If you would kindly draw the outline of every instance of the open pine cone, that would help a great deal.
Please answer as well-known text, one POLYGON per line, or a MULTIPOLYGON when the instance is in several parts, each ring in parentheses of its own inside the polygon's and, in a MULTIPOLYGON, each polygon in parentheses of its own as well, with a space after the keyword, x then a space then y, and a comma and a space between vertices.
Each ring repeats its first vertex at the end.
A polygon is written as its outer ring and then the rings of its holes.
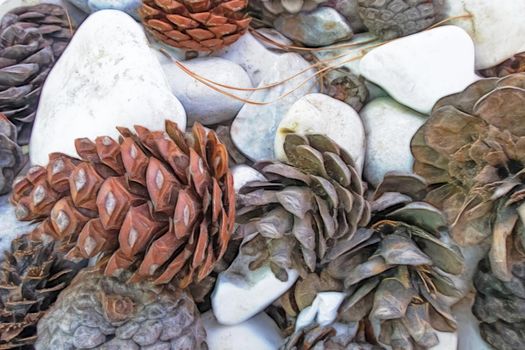
POLYGON ((232 176, 228 168, 228 156, 225 146, 219 142, 214 131, 207 132, 200 124, 194 124, 191 134, 186 135, 172 122, 166 121, 166 131, 150 131, 143 127, 135 126, 136 134, 125 128, 118 128, 122 136, 118 142, 109 137, 98 137, 94 143, 88 139, 77 139, 75 143, 80 159, 57 153, 50 155, 50 163, 45 167, 33 167, 26 177, 16 183, 12 197, 19 220, 43 220, 39 227, 40 236, 49 236, 56 240, 76 242, 76 247, 67 254, 72 259, 95 257, 99 254, 111 255, 104 273, 114 275, 126 269, 135 271, 131 280, 153 280, 155 284, 167 283, 176 278, 182 288, 207 277, 226 251, 235 220, 235 202, 232 176))
POLYGON ((523 53, 519 53, 499 64, 493 67, 482 70, 480 72, 483 76, 488 77, 505 77, 512 74, 519 73, 525 73, 525 52, 523 53))
POLYGON ((187 293, 170 285, 156 287, 146 283, 126 283, 124 279, 109 277, 92 270, 82 271, 69 287, 62 293, 53 307, 41 320, 38 325, 38 339, 35 346, 36 350, 67 349, 97 349, 104 350, 121 349, 125 350, 152 349, 203 350, 208 349, 205 342, 206 334, 201 322, 199 314, 193 301, 187 293))
POLYGON ((430 348, 439 342, 434 330, 454 332, 456 325, 448 306, 445 302, 442 295, 456 297, 461 296, 450 276, 460 274, 463 270, 464 263, 462 255, 446 236, 446 221, 439 210, 425 202, 420 201, 425 192, 426 183, 418 176, 389 173, 378 187, 374 196, 370 229, 358 230, 352 241, 352 247, 342 256, 332 261, 328 268, 329 273, 344 280, 345 289, 349 296, 339 310, 340 321, 348 323, 369 320, 373 325, 375 340, 396 350, 422 348, 430 348))
POLYGON ((245 10, 248 4, 248 0, 173 0, 168 2, 160 0, 144 0, 139 12, 144 26, 154 37, 169 45, 186 50, 209 52, 215 51, 231 44, 240 38, 246 31, 250 23, 250 18, 245 15, 245 10))
POLYGON ((29 349, 36 340, 37 331, 36 326, 40 319, 55 301, 61 291, 68 286, 71 281, 87 261, 73 263, 63 259, 63 254, 58 253, 54 248, 54 242, 33 241, 30 235, 26 235, 13 240, 10 251, 5 253, 5 259, 0 268, 0 349, 29 349))
POLYGON ((0 110, 18 127, 18 144, 28 144, 32 124, 34 120, 41 88, 54 63, 62 53, 73 34, 64 9, 58 5, 50 4, 39 4, 39 5, 17 8, 7 13, 2 19, 0 25, 0 110))
POLYGON ((17 143, 17 131, 15 127, 4 114, 0 113, 0 194, 5 194, 11 191, 12 185, 15 178, 23 168, 27 161, 27 157, 23 153, 22 149, 17 143))
POLYGON ((373 33, 384 40, 389 40, 419 32, 429 27, 436 22, 436 11, 432 0, 385 0, 381 1, 373 0, 358 0, 358 11, 366 27, 373 33))
POLYGON ((351 240, 357 228, 367 224, 369 219, 369 210, 368 203, 364 198, 365 188, 350 156, 334 142, 323 135, 309 135, 305 137, 295 134, 290 134, 285 137, 284 149, 288 159, 288 164, 277 162, 263 162, 255 165, 269 181, 250 183, 241 188, 238 198, 238 205, 242 207, 239 211, 238 219, 239 225, 238 232, 244 239, 241 249, 246 255, 256 257, 249 266, 252 270, 268 264, 279 280, 288 280, 286 269, 296 269, 304 279, 311 272, 318 272, 320 268, 344 253, 346 242, 351 240))

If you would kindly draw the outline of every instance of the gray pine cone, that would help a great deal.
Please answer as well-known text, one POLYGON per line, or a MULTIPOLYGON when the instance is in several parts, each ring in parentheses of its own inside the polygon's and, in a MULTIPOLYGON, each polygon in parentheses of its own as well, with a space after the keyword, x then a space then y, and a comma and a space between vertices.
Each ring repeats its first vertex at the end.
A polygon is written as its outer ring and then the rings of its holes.
POLYGON ((436 22, 436 14, 435 7, 432 0, 359 0, 359 4, 358 11, 366 27, 373 33, 384 40, 388 40, 422 31, 436 22))
POLYGON ((0 194, 5 194, 9 192, 15 178, 22 169, 27 161, 27 157, 23 153, 21 148, 17 143, 17 133, 16 128, 3 113, 0 113, 0 194))
POLYGON ((35 346, 36 350, 59 349, 63 350, 84 349, 117 350, 161 349, 166 350, 206 350, 207 346, 205 342, 206 334, 200 320, 200 316, 192 299, 187 293, 170 285, 156 287, 146 283, 127 284, 125 279, 104 276, 95 270, 86 270, 81 272, 69 287, 61 293, 56 303, 38 324, 38 338, 35 346))

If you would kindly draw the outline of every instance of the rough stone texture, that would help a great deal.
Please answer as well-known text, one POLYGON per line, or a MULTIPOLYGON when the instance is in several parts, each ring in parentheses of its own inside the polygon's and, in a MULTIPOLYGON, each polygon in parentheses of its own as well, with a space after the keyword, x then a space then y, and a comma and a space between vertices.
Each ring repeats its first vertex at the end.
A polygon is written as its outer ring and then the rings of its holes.
POLYGON ((307 134, 323 134, 331 138, 351 155, 356 164, 356 170, 361 173, 365 157, 365 135, 363 125, 359 116, 352 107, 340 101, 323 94, 316 93, 307 95, 303 97, 293 104, 280 123, 275 136, 275 155, 277 159, 286 160, 286 156, 283 147, 285 136, 290 133, 307 134))
POLYGON ((104 10, 91 15, 78 30, 67 48, 49 75, 44 85, 34 126, 30 149, 31 160, 35 164, 46 164, 49 152, 61 152, 75 156, 74 139, 81 137, 94 138, 99 135, 118 136, 116 126, 134 127, 137 123, 153 130, 163 130, 165 118, 173 119, 183 130, 186 125, 186 117, 183 107, 171 92, 159 62, 151 52, 143 31, 139 24, 126 14, 115 10, 104 10))
POLYGON ((382 181, 384 175, 391 171, 397 171, 405 173, 411 173, 414 160, 410 150, 410 143, 413 136, 425 120, 425 116, 401 105, 392 99, 384 97, 376 99, 367 104, 360 114, 365 128, 367 148, 364 172, 365 179, 375 187, 382 181))
POLYGON ((352 29, 345 18, 334 9, 327 7, 321 7, 311 12, 302 12, 292 15, 283 15, 277 18, 274 22, 275 27, 286 36, 290 38, 306 45, 316 47, 330 45, 337 42, 350 39, 353 34, 352 29))
MULTIPOLYGON (((243 102, 216 91, 191 76, 169 60, 161 63, 170 85, 172 93, 177 97, 184 107, 190 125, 197 121, 204 125, 216 124, 233 119, 244 104, 243 102)), ((219 57, 206 57, 181 62, 186 68, 206 79, 225 85, 241 88, 252 88, 251 79, 242 67, 235 63, 219 57)), ((247 99, 253 91, 244 91, 223 89, 237 97, 247 99)))
POLYGON ((274 66, 263 79, 259 85, 261 87, 284 80, 306 69, 306 71, 294 79, 269 89, 258 90, 250 96, 250 100, 271 103, 264 105, 245 104, 236 117, 231 128, 232 139, 240 151, 253 161, 274 159, 274 135, 279 124, 292 104, 305 95, 312 92, 317 92, 317 86, 316 79, 310 79, 307 83, 290 93, 306 80, 315 74, 314 69, 307 69, 311 65, 299 55, 294 53, 288 53, 279 56, 274 62, 274 66), (286 94, 288 94, 285 98, 280 98, 286 94))
POLYGON ((443 26, 392 41, 372 50, 361 60, 360 67, 361 75, 384 88, 389 94, 399 102, 424 114, 428 114, 434 105, 440 98, 462 90, 479 78, 474 74, 474 45, 468 34, 463 30, 455 26, 443 26))

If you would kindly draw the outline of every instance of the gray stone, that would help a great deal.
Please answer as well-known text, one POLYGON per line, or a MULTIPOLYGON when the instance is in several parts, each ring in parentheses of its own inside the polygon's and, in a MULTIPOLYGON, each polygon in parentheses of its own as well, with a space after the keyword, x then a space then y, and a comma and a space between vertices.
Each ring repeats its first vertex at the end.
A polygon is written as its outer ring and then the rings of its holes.
POLYGON ((138 20, 139 16, 137 11, 141 4, 141 0, 66 0, 68 1, 83 11, 87 13, 92 13, 96 11, 107 9, 113 9, 125 12, 132 16, 138 20))
POLYGON ((367 30, 358 12, 358 0, 333 0, 328 2, 327 6, 333 7, 350 22, 350 25, 354 33, 363 32, 367 30))
POLYGON ((339 13, 335 9, 327 7, 321 7, 311 12, 303 12, 293 15, 284 15, 277 18, 274 22, 276 29, 291 39, 298 41, 308 46, 318 47, 323 46, 330 45, 339 41, 350 39, 353 34, 352 29, 346 19, 339 13))
POLYGON ((249 97, 251 101, 272 102, 264 105, 245 104, 238 114, 231 126, 231 133, 232 139, 238 149, 253 161, 269 159, 274 159, 274 137, 277 127, 293 103, 303 96, 311 92, 317 92, 316 78, 310 79, 300 87, 300 85, 315 74, 314 69, 307 69, 311 65, 299 55, 294 53, 279 55, 273 67, 260 83, 259 87, 267 86, 273 83, 282 81, 306 69, 306 71, 294 79, 271 88, 258 90, 249 97))

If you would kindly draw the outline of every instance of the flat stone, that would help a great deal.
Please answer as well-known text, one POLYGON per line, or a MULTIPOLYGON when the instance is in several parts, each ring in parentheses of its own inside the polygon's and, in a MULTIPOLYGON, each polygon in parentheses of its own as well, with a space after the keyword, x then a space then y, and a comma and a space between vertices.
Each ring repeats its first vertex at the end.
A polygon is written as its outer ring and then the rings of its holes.
POLYGON ((307 70, 296 78, 271 88, 258 90, 250 96, 250 100, 270 103, 263 105, 245 104, 240 111, 231 126, 231 132, 232 140, 240 151, 253 161, 274 159, 274 137, 279 124, 293 103, 310 92, 317 92, 316 79, 309 79, 304 85, 300 85, 315 74, 314 69, 308 69, 311 65, 299 55, 294 53, 288 53, 279 56, 274 63, 273 70, 260 82, 259 87, 267 86, 273 83, 285 80, 300 72, 307 70))
POLYGON ((30 145, 30 155, 33 163, 43 165, 47 163, 49 153, 58 151, 75 156, 74 140, 79 137, 118 136, 116 126, 132 127, 138 124, 154 130, 164 130, 164 119, 171 119, 184 129, 186 125, 186 116, 182 105, 171 92, 163 71, 156 57, 152 54, 142 28, 135 20, 123 12, 114 10, 103 10, 93 14, 81 26, 47 78, 43 88, 37 113, 30 145))
POLYGON ((206 342, 209 350, 244 350, 248 349, 255 350, 274 350, 279 348, 284 341, 276 324, 267 314, 261 313, 242 323, 231 326, 223 325, 218 322, 211 311, 209 311, 200 316, 207 334, 206 342))
POLYGON ((359 171, 362 171, 365 157, 365 133, 360 117, 354 109, 345 103, 326 95, 318 93, 314 93, 305 96, 294 103, 278 126, 275 136, 275 158, 286 161, 286 156, 284 152, 283 146, 286 135, 293 132, 304 135, 309 134, 323 134, 329 137, 337 143, 350 154, 353 158, 359 171))
POLYGON ((354 33, 358 33, 368 31, 364 24, 358 12, 358 0, 330 0, 326 5, 334 8, 349 21, 351 27, 354 33))
POLYGON ((429 114, 435 103, 444 96, 461 91, 479 78, 474 74, 474 47, 471 37, 462 29, 455 26, 442 26, 392 41, 373 49, 361 60, 360 67, 361 74, 366 78, 382 87, 397 101, 411 108, 424 114, 429 114))
MULTIPOLYGON (((190 125, 197 121, 204 125, 210 125, 224 122, 233 119, 241 108, 244 102, 216 91, 185 72, 173 62, 169 61, 162 65, 173 93, 183 105, 190 125)), ((249 76, 241 66, 235 63, 219 57, 205 57, 181 62, 186 68, 202 77, 224 85, 249 89, 253 87, 249 76)), ((253 91, 244 91, 224 89, 228 92, 242 99, 248 98, 253 91)))
POLYGON ((234 180, 234 189, 236 193, 246 184, 253 181, 263 181, 268 180, 262 174, 253 168, 249 166, 244 164, 240 164, 235 166, 231 168, 232 175, 234 180))
POLYGON ((412 173, 412 169, 414 161, 410 147, 411 140, 416 131, 422 126, 425 121, 425 116, 398 103, 389 97, 384 97, 373 100, 364 107, 360 114, 365 128, 367 149, 364 171, 364 176, 367 182, 376 187, 382 181, 385 174, 391 171, 396 171, 406 173, 412 173))
POLYGON ((141 0, 67 0, 77 7, 83 11, 87 13, 91 13, 102 10, 107 9, 112 9, 122 11, 127 13, 132 16, 139 21, 138 9, 141 4, 141 0))
POLYGON ((470 15, 470 18, 461 18, 451 21, 450 23, 461 27, 467 31, 474 41, 476 54, 476 69, 482 69, 489 68, 502 62, 516 54, 525 51, 525 42, 522 35, 525 31, 525 22, 520 14, 525 13, 525 1, 466 0, 444 0, 444 17, 452 17, 470 15))
MULTIPOLYGON (((458 345, 458 334, 454 332, 436 332, 439 342, 439 344, 433 347, 429 348, 429 350, 446 350, 457 349, 458 345)), ((475 349, 480 350, 477 348, 471 348, 471 350, 475 349)))
POLYGON ((254 259, 240 254, 226 271, 220 273, 217 279, 216 285, 211 297, 213 312, 218 322, 224 325, 234 325, 242 323, 262 311, 276 300, 290 288, 299 277, 298 272, 294 270, 287 270, 288 276, 288 280, 283 282, 276 278, 268 266, 264 266, 256 270, 250 270, 248 265, 254 259))
POLYGON ((334 9, 329 7, 320 7, 310 12, 301 12, 291 15, 280 15, 274 22, 275 28, 290 39, 295 40, 309 46, 317 47, 329 45, 343 40, 347 40, 351 38, 353 34, 352 29, 346 19, 334 9))
POLYGON ((316 296, 312 304, 301 311, 297 318, 295 327, 296 331, 300 329, 308 326, 314 323, 324 326, 332 324, 337 319, 339 307, 347 296, 347 293, 335 292, 319 292, 316 296))

